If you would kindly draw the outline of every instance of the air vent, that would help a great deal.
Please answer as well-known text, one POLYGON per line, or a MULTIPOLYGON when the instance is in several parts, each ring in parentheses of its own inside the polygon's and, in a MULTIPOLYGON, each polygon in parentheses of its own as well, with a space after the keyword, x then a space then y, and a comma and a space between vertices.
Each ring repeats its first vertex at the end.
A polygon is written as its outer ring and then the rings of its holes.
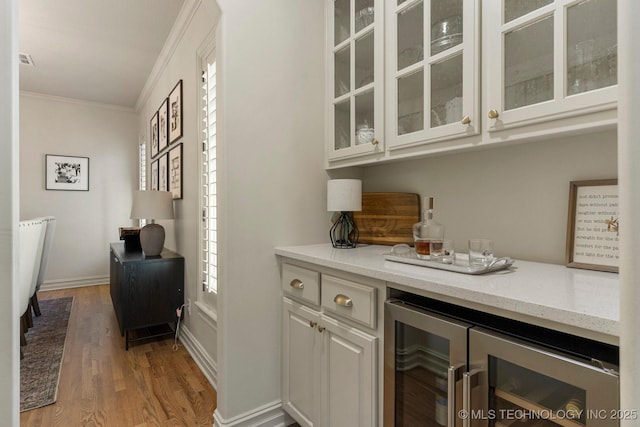
POLYGON ((35 65, 31 56, 31 55, 23 53, 19 53, 19 60, 20 64, 25 65, 31 66, 35 66, 35 65))

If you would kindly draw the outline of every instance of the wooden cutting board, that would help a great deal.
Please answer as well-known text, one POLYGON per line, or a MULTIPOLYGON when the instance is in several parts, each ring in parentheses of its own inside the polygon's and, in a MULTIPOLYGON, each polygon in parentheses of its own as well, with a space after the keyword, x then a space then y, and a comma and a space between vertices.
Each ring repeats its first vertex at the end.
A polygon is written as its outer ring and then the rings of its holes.
POLYGON ((412 225, 420 221, 420 195, 412 193, 386 192, 362 193, 362 211, 353 213, 354 221, 359 230, 359 243, 387 245, 393 245, 402 243, 413 244, 412 225))

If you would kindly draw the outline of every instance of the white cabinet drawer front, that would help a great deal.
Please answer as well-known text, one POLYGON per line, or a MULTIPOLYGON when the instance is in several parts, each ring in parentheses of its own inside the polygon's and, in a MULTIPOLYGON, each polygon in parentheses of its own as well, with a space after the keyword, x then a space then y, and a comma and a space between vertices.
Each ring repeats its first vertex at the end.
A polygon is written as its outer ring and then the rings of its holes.
POLYGON ((288 264, 283 264, 282 287, 285 294, 297 299, 308 302, 316 306, 320 304, 320 298, 319 273, 308 269, 288 264))
POLYGON ((368 286, 327 275, 323 275, 322 280, 322 307, 327 310, 375 329, 376 327, 376 289, 368 286))

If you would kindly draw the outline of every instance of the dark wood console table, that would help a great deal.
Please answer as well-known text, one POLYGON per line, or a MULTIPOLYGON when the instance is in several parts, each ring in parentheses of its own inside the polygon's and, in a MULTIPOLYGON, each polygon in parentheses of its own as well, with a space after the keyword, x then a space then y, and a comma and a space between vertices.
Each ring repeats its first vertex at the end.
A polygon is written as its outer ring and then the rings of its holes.
POLYGON ((124 247, 124 242, 110 243, 110 292, 121 335, 125 336, 125 347, 127 351, 130 342, 176 333, 169 325, 175 326, 177 319, 176 309, 182 306, 184 299, 184 257, 166 249, 157 257, 147 257, 140 251, 127 251, 124 247), (136 337, 130 338, 130 332, 134 332, 136 337))

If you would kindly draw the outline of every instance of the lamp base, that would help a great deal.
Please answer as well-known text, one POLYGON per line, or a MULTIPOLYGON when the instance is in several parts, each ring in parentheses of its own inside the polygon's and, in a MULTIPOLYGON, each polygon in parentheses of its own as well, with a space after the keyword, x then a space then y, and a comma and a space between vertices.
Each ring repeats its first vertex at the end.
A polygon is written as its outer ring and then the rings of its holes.
POLYGON ((165 229, 159 224, 152 223, 144 226, 140 231, 140 244, 145 256, 150 257, 159 256, 164 247, 165 235, 165 229))
POLYGON ((359 232, 352 218, 350 212, 341 212, 339 217, 330 229, 329 235, 334 248, 342 248, 347 249, 356 247, 358 242, 359 232))

